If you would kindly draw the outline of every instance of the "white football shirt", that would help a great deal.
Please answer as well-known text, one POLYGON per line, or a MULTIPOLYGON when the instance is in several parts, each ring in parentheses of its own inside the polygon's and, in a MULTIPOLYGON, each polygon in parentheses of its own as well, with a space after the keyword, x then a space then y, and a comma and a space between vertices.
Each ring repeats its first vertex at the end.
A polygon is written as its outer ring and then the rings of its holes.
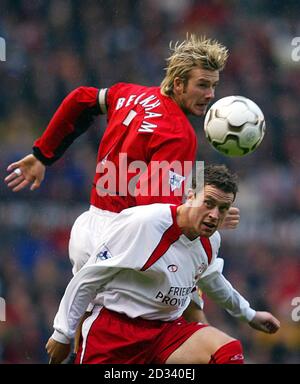
POLYGON ((98 249, 81 270, 77 272, 70 282, 66 290, 54 321, 55 332, 54 337, 57 341, 65 342, 73 337, 80 319, 90 302, 104 306, 108 309, 125 314, 130 318, 141 317, 150 320, 172 321, 180 317, 189 304, 193 292, 202 275, 209 267, 212 271, 204 281, 200 288, 208 291, 214 299, 226 308, 232 311, 234 315, 239 314, 241 305, 249 310, 249 304, 232 287, 222 275, 224 281, 220 281, 220 265, 217 255, 220 244, 220 236, 218 232, 209 238, 198 238, 192 241, 187 238, 181 231, 176 222, 176 213, 177 207, 169 204, 153 204, 131 208, 124 210, 111 221, 110 225, 103 234, 101 243, 98 249), (213 276, 212 285, 217 287, 210 291, 210 276, 213 276), (236 292, 239 297, 236 301, 236 292))

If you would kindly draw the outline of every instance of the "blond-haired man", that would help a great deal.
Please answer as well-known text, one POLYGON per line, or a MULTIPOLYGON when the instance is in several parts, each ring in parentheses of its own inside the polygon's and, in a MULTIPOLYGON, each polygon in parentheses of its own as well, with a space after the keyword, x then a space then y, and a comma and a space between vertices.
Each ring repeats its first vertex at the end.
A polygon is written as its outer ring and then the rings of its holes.
POLYGON ((194 35, 192 35, 181 43, 177 42, 173 48, 171 43, 170 47, 173 52, 167 61, 166 75, 161 84, 161 93, 174 99, 181 107, 186 114, 193 114, 197 116, 202 116, 205 112, 208 103, 214 96, 214 89, 218 83, 219 79, 219 72, 223 70, 228 57, 228 51, 225 47, 215 40, 203 38, 198 38, 194 35), (192 99, 191 86, 196 85, 202 90, 197 92, 199 98, 195 104, 191 103, 192 99), (182 96, 184 92, 186 97, 182 96))

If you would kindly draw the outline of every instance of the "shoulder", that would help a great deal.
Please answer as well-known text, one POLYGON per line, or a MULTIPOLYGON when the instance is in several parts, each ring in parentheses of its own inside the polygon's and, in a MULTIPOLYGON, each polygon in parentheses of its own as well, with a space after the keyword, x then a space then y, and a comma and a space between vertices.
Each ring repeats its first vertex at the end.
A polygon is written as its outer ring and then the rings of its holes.
POLYGON ((217 230, 209 239, 211 244, 212 250, 213 255, 216 255, 218 253, 221 243, 221 237, 219 232, 217 230))
POLYGON ((219 258, 218 259, 218 255, 221 243, 221 237, 219 232, 217 230, 209 239, 211 244, 212 252, 212 258, 210 264, 211 265, 217 265, 216 263, 219 258))
POLYGON ((103 242, 107 244, 114 244, 114 247, 123 247, 125 243, 127 248, 138 243, 146 248, 151 248, 151 244, 156 242, 168 228, 172 226, 173 222, 170 206, 169 204, 153 204, 149 205, 134 207, 123 210, 113 218, 108 227, 103 233, 102 238, 103 242))
POLYGON ((164 225, 168 226, 173 222, 170 204, 154 203, 156 204, 143 205, 130 208, 124 210, 118 215, 120 219, 136 225, 153 226, 160 226, 164 225))
POLYGON ((131 83, 127 83, 121 82, 115 84, 108 89, 107 94, 107 101, 108 107, 117 110, 115 111, 123 110, 127 111, 133 109, 138 110, 142 108, 151 110, 155 104, 155 99, 158 100, 157 87, 150 87, 142 85, 131 83))
POLYGON ((132 83, 121 82, 117 83, 116 83, 110 87, 109 86, 108 93, 111 96, 117 94, 124 94, 124 96, 125 96, 130 93, 145 91, 151 89, 151 88, 141 85, 132 83))
POLYGON ((221 242, 221 238, 220 234, 217 230, 210 238, 209 236, 209 241, 211 248, 211 259, 208 266, 207 270, 203 273, 202 277, 209 275, 213 272, 217 271, 221 271, 222 273, 223 265, 224 261, 218 257, 218 254, 221 242))

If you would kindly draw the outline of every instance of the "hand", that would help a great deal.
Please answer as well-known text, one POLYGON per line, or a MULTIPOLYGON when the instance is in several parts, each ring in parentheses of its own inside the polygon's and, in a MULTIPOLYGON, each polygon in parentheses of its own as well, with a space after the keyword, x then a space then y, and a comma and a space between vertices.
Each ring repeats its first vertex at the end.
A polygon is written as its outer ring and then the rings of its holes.
POLYGON ((204 324, 208 324, 208 321, 203 310, 202 310, 195 304, 193 300, 192 299, 189 305, 185 311, 183 312, 183 316, 186 321, 191 322, 199 322, 204 324))
POLYGON ((238 225, 240 220, 240 212, 239 208, 235 207, 230 207, 226 216, 221 224, 219 229, 233 229, 237 228, 238 225))
POLYGON ((274 317, 271 313, 267 312, 263 312, 257 311, 256 314, 253 319, 249 323, 250 326, 255 329, 270 334, 275 333, 279 330, 280 326, 280 324, 279 320, 274 317))
POLYGON ((40 162, 35 156, 31 154, 16 162, 9 165, 7 169, 8 172, 12 172, 4 179, 8 187, 12 189, 13 192, 17 192, 21 190, 31 183, 32 183, 30 190, 32 191, 37 189, 41 184, 44 178, 46 169, 45 165, 40 162))
POLYGON ((45 347, 50 358, 49 364, 59 364, 67 358, 70 352, 70 344, 64 344, 56 341, 52 338, 49 338, 49 339, 45 347))

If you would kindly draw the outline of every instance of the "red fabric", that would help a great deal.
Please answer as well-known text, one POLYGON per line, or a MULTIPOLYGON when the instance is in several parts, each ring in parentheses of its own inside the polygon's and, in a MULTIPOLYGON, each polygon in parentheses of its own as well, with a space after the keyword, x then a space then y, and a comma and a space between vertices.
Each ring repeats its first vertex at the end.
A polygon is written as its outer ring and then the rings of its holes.
POLYGON ((236 340, 233 341, 228 343, 219 348, 211 357, 209 364, 243 364, 244 362, 243 350, 240 341, 236 340))
POLYGON ((94 180, 91 198, 91 204, 102 209, 117 212, 132 206, 159 203, 181 204, 184 190, 184 186, 171 192, 170 197, 169 173, 170 167, 175 173, 182 174, 184 169, 184 161, 191 162, 186 164, 186 175, 191 171, 192 164, 195 160, 197 140, 194 130, 187 118, 179 107, 171 98, 161 95, 159 87, 146 87, 133 84, 119 83, 108 89, 108 124, 100 145, 97 160, 98 168, 94 180), (107 195, 103 198, 99 194, 99 184, 102 188, 103 175, 108 174, 106 166, 108 161, 116 165, 116 173, 115 178, 118 183, 111 183, 111 188, 108 187, 110 181, 109 177, 105 189, 116 190, 115 196, 107 195), (129 173, 128 165, 134 161, 142 161, 148 166, 147 170, 132 169, 129 173), (130 111, 135 111, 136 115, 128 126, 123 124, 130 111), (166 166, 160 169, 156 166, 162 161, 173 162, 171 167, 166 166), (131 186, 129 193, 128 186, 135 177, 139 180, 135 187, 131 186), (128 158, 120 160, 120 154, 126 154, 128 158))
POLYGON ((212 257, 212 247, 209 238, 201 237, 200 236, 200 240, 203 247, 206 253, 208 260, 208 264, 210 264, 212 257))
MULTIPOLYGON (((172 322, 164 322, 157 320, 150 321, 141 318, 131 319, 124 315, 103 308, 91 327, 87 336, 85 354, 81 363, 86 364, 163 364, 174 351, 196 331, 207 325, 195 323, 187 323, 182 317, 172 322)), ((79 364, 82 351, 82 342, 76 357, 75 364, 79 364)))
POLYGON ((35 141, 34 146, 40 150, 44 157, 51 159, 55 156, 55 152, 57 149, 67 137, 74 132, 74 127, 77 120, 83 111, 88 108, 96 106, 97 104, 98 89, 91 87, 79 87, 70 93, 63 101, 53 116, 47 127, 47 128, 41 137, 35 141))
MULTIPOLYGON (((159 87, 146 87, 134 84, 118 83, 111 87, 107 92, 108 124, 100 144, 98 152, 96 173, 90 199, 91 204, 99 208, 115 212, 119 212, 126 208, 138 205, 157 203, 181 204, 184 191, 184 184, 170 192, 170 170, 178 174, 188 176, 191 170, 196 154, 197 139, 193 128, 186 116, 180 108, 171 98, 161 95, 159 87), (127 167, 135 161, 143 161, 147 169, 140 170, 136 163, 131 170, 127 167), (131 110, 136 114, 130 124, 123 124, 131 110), (167 161, 170 165, 159 168, 157 162, 167 161), (110 163, 114 165, 114 170, 109 174, 107 167, 110 163), (120 154, 126 154, 127 158, 119 158, 120 154)), ((71 143, 89 127, 89 122, 98 106, 98 89, 89 87, 79 87, 68 95, 55 113, 43 135, 34 144, 34 152, 38 158, 46 164, 50 164, 59 158, 71 143)))

